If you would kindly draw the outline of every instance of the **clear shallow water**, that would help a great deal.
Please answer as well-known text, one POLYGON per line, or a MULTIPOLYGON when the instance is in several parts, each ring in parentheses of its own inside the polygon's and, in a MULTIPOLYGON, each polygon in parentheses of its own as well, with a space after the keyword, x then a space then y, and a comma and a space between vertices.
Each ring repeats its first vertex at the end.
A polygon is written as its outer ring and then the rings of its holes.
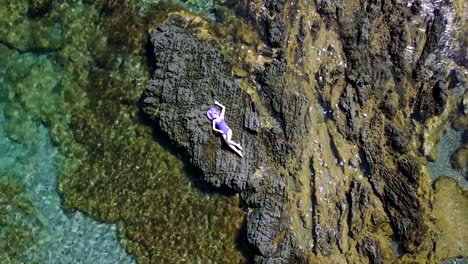
POLYGON ((468 264, 468 258, 457 258, 455 259, 447 260, 440 263, 443 264, 468 264))
POLYGON ((454 152, 461 146, 462 142, 462 137, 463 131, 457 131, 449 126, 446 133, 442 137, 438 145, 438 156, 436 162, 428 162, 428 167, 432 180, 435 180, 443 176, 447 176, 455 179, 464 189, 468 189, 468 181, 465 179, 463 171, 453 169, 451 163, 451 157, 454 152))
POLYGON ((36 261, 40 263, 133 263, 137 258, 127 254, 124 248, 139 256, 152 255, 141 262, 159 263, 163 262, 210 263, 238 263, 244 260, 236 245, 236 236, 243 216, 234 199, 202 192, 194 181, 188 178, 181 161, 156 142, 150 129, 138 122, 136 103, 149 76, 144 51, 138 50, 144 42, 147 31, 144 27, 130 27, 134 21, 133 6, 117 7, 117 12, 101 14, 100 7, 78 1, 68 2, 57 1, 53 9, 43 17, 28 18, 28 1, 16 1, 0 7, 0 20, 7 26, 0 29, 0 48, 0 205, 0 264, 7 258, 12 263, 36 261), (122 242, 117 233, 117 226, 103 222, 119 223, 119 229, 124 238, 122 242), (65 207, 84 212, 65 214, 65 207))
MULTIPOLYGON (((5 130, 6 118, 4 112, 12 110, 7 108, 5 91, 9 91, 10 96, 16 84, 6 81, 6 76, 0 75, 0 85, 3 95, 0 99, 0 181, 18 180, 27 192, 23 194, 30 202, 29 214, 25 214, 23 210, 10 211, 12 221, 11 225, 2 227, 0 233, 0 238, 18 223, 28 228, 31 235, 25 239, 32 240, 16 260, 23 260, 29 262, 36 261, 42 263, 55 263, 59 261, 63 263, 135 263, 134 258, 126 253, 120 244, 116 226, 100 223, 86 216, 79 212, 66 214, 61 207, 61 201, 57 192, 58 176, 56 165, 56 159, 59 154, 56 146, 52 144, 48 129, 30 116, 22 116, 29 121, 24 123, 20 129, 25 133, 23 143, 11 139, 5 130), (5 179, 8 177, 14 177, 14 179, 5 179)), ((18 57, 18 64, 24 63, 37 62, 46 68, 40 61, 46 62, 45 58, 31 54, 26 54, 18 57)), ((11 205, 3 203, 0 199, 0 208, 4 209, 11 205)))

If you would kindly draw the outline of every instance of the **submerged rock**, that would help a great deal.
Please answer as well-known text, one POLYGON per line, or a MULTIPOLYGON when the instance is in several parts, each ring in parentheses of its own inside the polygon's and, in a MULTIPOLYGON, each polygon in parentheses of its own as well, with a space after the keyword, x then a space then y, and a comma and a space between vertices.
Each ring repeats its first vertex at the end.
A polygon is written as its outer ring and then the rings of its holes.
POLYGON ((435 251, 443 259, 458 257, 464 257, 466 258, 468 251, 465 244, 468 239, 468 223, 466 220, 468 216, 468 194, 466 190, 462 190, 455 180, 447 177, 442 177, 434 183, 435 187, 433 206, 433 220, 439 231, 437 235, 440 237, 440 242, 435 242, 435 251), (456 225, 451 224, 454 219, 456 219, 456 225))
POLYGON ((29 3, 28 12, 32 17, 41 16, 45 14, 51 10, 53 5, 53 0, 29 0, 29 3))

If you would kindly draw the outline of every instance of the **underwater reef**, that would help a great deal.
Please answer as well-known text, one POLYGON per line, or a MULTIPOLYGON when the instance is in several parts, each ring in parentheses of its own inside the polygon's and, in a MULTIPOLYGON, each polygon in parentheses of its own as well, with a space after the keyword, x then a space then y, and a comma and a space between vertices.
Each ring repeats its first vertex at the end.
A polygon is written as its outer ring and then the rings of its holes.
POLYGON ((238 197, 218 194, 198 179, 197 171, 181 161, 176 152, 168 150, 160 135, 150 127, 138 108, 139 97, 151 74, 145 48, 148 30, 164 20, 169 11, 193 9, 201 14, 209 13, 209 1, 200 6, 195 1, 166 4, 152 1, 3 1, 0 10, 2 25, 0 37, 0 128, 0 212, 2 216, 0 236, 0 263, 124 263, 211 262, 237 263, 245 261, 239 235, 244 213, 238 206, 238 197))
MULTIPOLYGON (((445 260, 461 261, 468 256, 466 233, 468 222, 465 145, 466 128, 461 121, 465 118, 467 78, 466 51, 466 5, 463 1, 443 2, 417 1, 280 1, 263 0, 259 1, 227 1, 222 5, 226 14, 236 13, 243 26, 230 28, 231 34, 224 34, 215 24, 176 11, 150 33, 155 59, 153 76, 142 96, 142 109, 155 123, 156 129, 163 131, 190 163, 203 172, 203 180, 218 188, 239 192, 242 207, 248 211, 244 233, 254 254, 253 263, 438 263, 445 260), (205 113, 217 99, 227 106, 226 120, 234 132, 234 139, 243 146, 244 159, 238 156, 212 130, 205 113), (451 132, 458 135, 451 145, 446 143, 451 132), (244 31, 255 32, 256 36, 240 37, 244 31), (460 132, 453 132, 452 119, 460 132)), ((230 24, 230 17, 221 15, 217 24, 230 24)))

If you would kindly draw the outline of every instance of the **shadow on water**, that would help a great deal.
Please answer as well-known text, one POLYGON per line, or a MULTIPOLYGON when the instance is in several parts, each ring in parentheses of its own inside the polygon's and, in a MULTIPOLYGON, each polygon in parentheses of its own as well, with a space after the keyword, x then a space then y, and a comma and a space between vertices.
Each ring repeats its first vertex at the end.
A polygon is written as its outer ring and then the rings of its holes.
MULTIPOLYGON (((149 76, 152 76, 154 72, 156 69, 156 62, 157 62, 155 54, 153 49, 153 45, 151 42, 150 35, 148 35, 147 38, 147 40, 144 47, 145 49, 145 56, 147 64, 149 71, 149 76)), ((139 106, 138 104, 139 109, 141 109, 141 102, 139 102, 139 106)))
POLYGON ((247 239, 247 225, 246 221, 243 221, 242 225, 237 234, 235 244, 236 242, 236 248, 242 253, 246 260, 246 263, 254 263, 254 257, 255 253, 252 249, 252 248, 247 239))
POLYGON ((398 257, 410 252, 405 249, 405 248, 402 240, 399 235, 395 232, 391 237, 391 245, 390 245, 394 252, 398 257))

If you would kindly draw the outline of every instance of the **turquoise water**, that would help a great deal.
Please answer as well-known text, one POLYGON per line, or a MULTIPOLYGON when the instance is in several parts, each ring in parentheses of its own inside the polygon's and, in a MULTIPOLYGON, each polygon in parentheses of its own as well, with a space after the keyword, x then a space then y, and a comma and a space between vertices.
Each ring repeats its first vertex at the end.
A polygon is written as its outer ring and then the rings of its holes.
POLYGON ((447 260, 440 263, 443 264, 468 264, 468 258, 457 258, 455 259, 447 260))
POLYGON ((456 131, 449 125, 446 133, 442 136, 440 141, 438 144, 438 156, 436 162, 428 162, 428 168, 432 179, 435 180, 443 176, 447 176, 455 179, 464 189, 468 189, 468 182, 464 176, 464 172, 460 170, 456 170, 452 168, 451 161, 451 157, 454 152, 461 146, 462 142, 462 137, 463 131, 456 131))
MULTIPOLYGON (((135 18, 134 12, 160 14, 153 9, 159 1, 127 1, 114 13, 101 13, 103 3, 113 5, 108 1, 54 1, 54 6, 47 15, 32 18, 28 14, 28 0, 0 2, 0 20, 4 26, 0 30, 0 263, 134 263, 138 260, 145 264, 151 254, 151 261, 166 260, 207 263, 215 259, 225 263, 240 263, 244 261, 235 241, 243 214, 232 198, 204 193, 194 187, 184 171, 183 163, 157 143, 152 136, 151 129, 138 122, 136 105, 119 103, 137 101, 149 77, 143 44, 146 40, 148 29, 141 25, 146 18, 135 18), (130 27, 128 18, 139 23, 140 27, 130 27), (125 33, 119 34, 118 30, 127 25, 125 33), (139 192, 142 186, 149 189, 143 194, 139 192), (135 41, 129 40, 129 34, 135 34, 135 41), (79 211, 65 212, 64 207, 79 211)), ((180 1, 192 10, 210 17, 213 1, 180 1)))
MULTIPOLYGON (((17 260, 29 262, 35 261, 41 263, 91 263, 135 263, 134 258, 126 253, 120 244, 116 226, 100 223, 80 213, 66 213, 62 210, 60 197, 57 192, 58 173, 55 164, 59 154, 56 146, 52 144, 48 129, 31 116, 22 114, 23 123, 19 129, 24 133, 20 136, 13 136, 16 140, 12 139, 6 130, 7 122, 5 111, 10 116, 15 116, 15 112, 10 109, 7 100, 22 82, 12 83, 5 74, 20 73, 12 69, 30 69, 22 73, 21 81, 28 79, 36 65, 41 69, 47 69, 49 62, 47 56, 39 56, 32 54, 25 54, 17 57, 17 62, 1 68, 0 81, 1 92, 0 101, 0 180, 6 181, 5 177, 15 177, 22 185, 26 191, 25 195, 31 202, 33 213, 26 214, 20 210, 10 212, 13 224, 0 228, 0 240, 3 234, 9 232, 7 228, 14 228, 15 224, 20 224, 27 227, 31 233, 29 237, 32 241, 17 260)), ((44 78, 41 82, 36 82, 36 86, 49 89, 48 85, 56 85, 57 80, 44 78)), ((2 204, 0 199, 0 208, 7 208, 12 205, 2 204)))
POLYGON ((150 10, 156 5, 161 2, 171 2, 181 4, 186 7, 190 11, 199 14, 208 19, 213 20, 215 19, 212 9, 214 8, 216 0, 182 0, 178 1, 172 0, 167 1, 157 0, 141 0, 136 3, 139 10, 140 14, 144 14, 150 10))

